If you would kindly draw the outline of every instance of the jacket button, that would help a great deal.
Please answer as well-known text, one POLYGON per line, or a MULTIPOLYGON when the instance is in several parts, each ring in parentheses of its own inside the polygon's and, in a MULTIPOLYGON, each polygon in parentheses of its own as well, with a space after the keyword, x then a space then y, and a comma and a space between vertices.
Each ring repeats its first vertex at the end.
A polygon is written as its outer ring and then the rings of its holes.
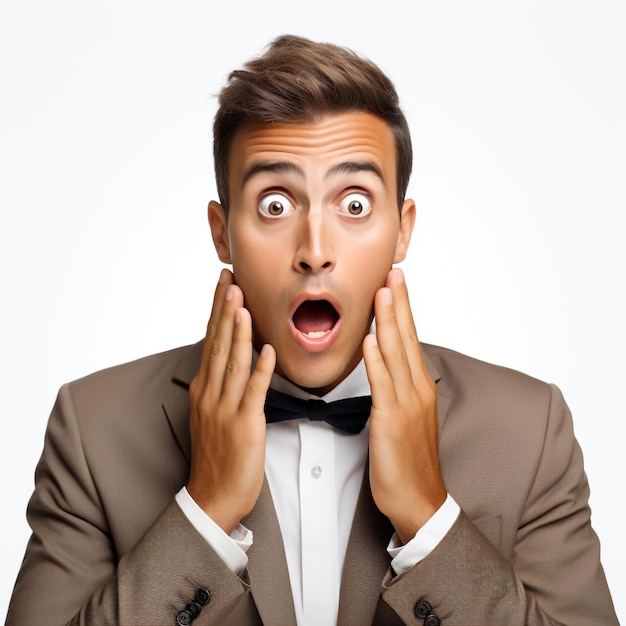
MULTIPOLYGON (((432 614, 432 607, 425 599, 421 599, 417 601, 414 607, 414 612, 415 616, 419 619, 424 619, 428 617, 428 616, 432 614)), ((435 626, 430 624, 426 626, 435 626)))
POLYGON ((211 595, 208 589, 201 587, 196 590, 195 597, 195 601, 203 607, 207 605, 210 601, 211 595))
POLYGON ((193 619, 197 618, 200 613, 202 609, 202 607, 198 602, 194 601, 191 602, 186 605, 185 610, 191 614, 192 619, 193 619))
POLYGON ((177 626, 188 626, 192 623, 193 619, 191 613, 187 610, 181 610, 176 617, 176 622, 177 626))
POLYGON ((441 621, 436 615, 432 614, 429 614, 424 621, 424 626, 441 626, 441 621))

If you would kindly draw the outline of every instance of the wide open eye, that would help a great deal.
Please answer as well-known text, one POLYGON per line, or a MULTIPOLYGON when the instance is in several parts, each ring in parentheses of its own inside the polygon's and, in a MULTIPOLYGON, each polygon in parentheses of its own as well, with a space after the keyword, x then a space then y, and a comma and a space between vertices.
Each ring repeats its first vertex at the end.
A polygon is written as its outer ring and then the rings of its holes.
POLYGON ((284 194, 276 193, 270 193, 261 199, 258 208, 263 216, 271 218, 277 218, 284 217, 292 212, 295 208, 289 199, 284 194))
POLYGON ((341 200, 338 206, 339 212, 343 215, 354 218, 360 218, 364 217, 370 213, 372 209, 370 198, 365 193, 350 193, 341 200))

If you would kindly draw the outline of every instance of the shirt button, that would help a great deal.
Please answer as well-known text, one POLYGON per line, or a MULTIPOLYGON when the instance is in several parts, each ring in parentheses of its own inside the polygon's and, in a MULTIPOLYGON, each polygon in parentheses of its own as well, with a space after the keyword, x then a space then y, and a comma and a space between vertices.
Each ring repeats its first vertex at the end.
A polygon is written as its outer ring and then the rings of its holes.
POLYGON ((317 479, 321 477, 323 471, 321 467, 318 465, 316 465, 311 468, 311 476, 315 479, 317 479))

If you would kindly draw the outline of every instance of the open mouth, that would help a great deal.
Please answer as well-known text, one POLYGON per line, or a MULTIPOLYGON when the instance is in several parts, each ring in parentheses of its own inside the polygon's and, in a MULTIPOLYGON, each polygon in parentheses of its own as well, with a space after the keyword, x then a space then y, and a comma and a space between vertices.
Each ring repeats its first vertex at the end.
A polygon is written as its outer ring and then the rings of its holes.
POLYGON ((299 332, 311 339, 319 339, 329 334, 336 324, 339 318, 339 314, 333 305, 328 300, 305 300, 297 308, 292 318, 294 325, 299 332))

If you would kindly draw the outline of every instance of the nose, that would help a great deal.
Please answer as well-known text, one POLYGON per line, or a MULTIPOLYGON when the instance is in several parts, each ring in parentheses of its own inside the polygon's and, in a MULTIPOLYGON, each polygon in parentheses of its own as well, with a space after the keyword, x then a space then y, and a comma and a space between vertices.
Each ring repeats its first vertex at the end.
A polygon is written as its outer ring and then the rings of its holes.
POLYGON ((297 247, 294 257, 294 269, 300 273, 315 274, 330 271, 335 267, 336 261, 334 250, 334 238, 332 232, 332 226, 328 217, 324 215, 323 211, 310 210, 303 218, 299 229, 297 247))

